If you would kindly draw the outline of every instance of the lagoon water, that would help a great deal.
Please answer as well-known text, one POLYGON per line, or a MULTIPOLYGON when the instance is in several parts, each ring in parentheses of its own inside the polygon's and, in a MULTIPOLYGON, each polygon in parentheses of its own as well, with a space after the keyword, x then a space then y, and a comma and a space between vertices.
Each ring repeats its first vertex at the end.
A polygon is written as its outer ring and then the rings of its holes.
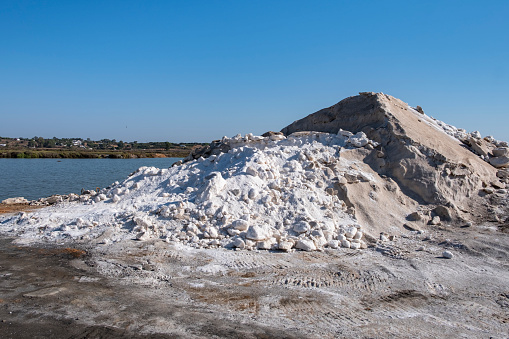
POLYGON ((24 197, 29 200, 33 200, 43 197, 48 197, 54 194, 80 193, 82 188, 87 189, 104 188, 117 181, 121 181, 127 178, 130 173, 143 166, 152 166, 160 168, 167 168, 182 158, 152 158, 130 159, 8 159, 0 158, 0 201, 13 197, 24 197))

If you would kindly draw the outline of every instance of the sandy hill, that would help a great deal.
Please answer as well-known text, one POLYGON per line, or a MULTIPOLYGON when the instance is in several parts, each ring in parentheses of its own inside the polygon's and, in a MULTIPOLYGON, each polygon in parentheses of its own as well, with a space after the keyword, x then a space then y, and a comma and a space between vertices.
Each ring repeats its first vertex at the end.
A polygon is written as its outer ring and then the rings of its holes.
POLYGON ((443 123, 425 115, 421 109, 417 110, 400 100, 382 93, 364 92, 357 96, 349 97, 330 107, 321 110, 294 122, 281 130, 286 135, 301 131, 315 131, 335 133, 342 129, 355 133, 364 132, 368 138, 380 143, 379 147, 369 152, 360 149, 358 155, 376 174, 385 179, 388 186, 381 188, 385 195, 382 203, 386 208, 371 205, 366 195, 370 188, 353 186, 345 187, 349 201, 361 212, 356 215, 373 226, 381 222, 395 222, 390 216, 397 210, 418 211, 426 216, 414 214, 408 218, 429 221, 435 216, 439 216, 443 221, 461 223, 474 219, 478 220, 487 218, 490 212, 487 208, 486 193, 505 187, 506 171, 497 169, 490 161, 499 167, 506 167, 507 143, 497 141, 490 137, 482 139, 478 132, 469 134, 465 131, 443 123), (380 218, 380 214, 386 214, 387 218, 380 218))

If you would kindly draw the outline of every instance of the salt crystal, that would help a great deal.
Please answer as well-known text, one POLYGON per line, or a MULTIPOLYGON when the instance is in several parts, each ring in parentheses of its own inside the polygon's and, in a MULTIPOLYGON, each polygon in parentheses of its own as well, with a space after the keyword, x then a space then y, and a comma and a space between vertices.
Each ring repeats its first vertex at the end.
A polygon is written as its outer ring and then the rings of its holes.
POLYGON ((448 251, 444 251, 442 254, 443 257, 447 259, 452 259, 454 255, 453 254, 452 252, 448 251))
POLYGON ((232 245, 233 247, 243 249, 245 246, 245 242, 240 238, 234 238, 232 242, 232 245))
POLYGON ((233 223, 232 221, 232 226, 235 230, 244 231, 248 229, 249 225, 248 221, 241 219, 237 220, 236 219, 233 223))
POLYGON ((341 246, 346 248, 350 248, 351 244, 348 240, 344 239, 346 240, 341 240, 341 246))
POLYGON ((267 239, 270 235, 267 229, 259 226, 249 226, 249 227, 246 234, 246 238, 251 240, 258 241, 267 239))
POLYGON ((316 247, 313 241, 308 239, 300 239, 295 246, 298 250, 299 249, 306 251, 312 251, 316 250, 316 247))
POLYGON ((309 223, 305 221, 299 221, 298 223, 294 224, 293 229, 294 231, 298 233, 302 233, 307 232, 310 228, 309 223))

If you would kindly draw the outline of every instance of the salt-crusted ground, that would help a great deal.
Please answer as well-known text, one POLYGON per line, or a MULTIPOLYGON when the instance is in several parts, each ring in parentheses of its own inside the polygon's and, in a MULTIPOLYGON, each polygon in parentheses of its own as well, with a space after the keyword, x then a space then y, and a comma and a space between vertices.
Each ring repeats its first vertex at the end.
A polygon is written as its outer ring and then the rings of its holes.
POLYGON ((310 338, 339 338, 344 337, 385 338, 389 337, 418 338, 464 337, 469 338, 506 338, 509 331, 509 237, 499 229, 481 226, 473 228, 456 228, 440 227, 420 233, 409 230, 401 233, 392 241, 380 242, 365 250, 341 249, 309 252, 299 251, 293 253, 218 249, 197 249, 177 243, 167 243, 161 240, 138 241, 132 240, 111 244, 68 244, 57 248, 20 247, 3 240, 0 252, 0 297, 0 335, 5 338, 30 338, 35 334, 59 338, 160 336, 193 338, 230 337, 263 338, 267 337, 310 338), (74 258, 66 248, 77 246, 88 252, 84 257, 74 258), (442 254, 445 249, 454 254, 453 259, 443 259, 442 254))
POLYGON ((52 206, 28 213, 1 215, 0 288, 0 336, 29 337, 42 333, 59 337, 131 337, 135 336, 206 337, 380 337, 449 337, 508 338, 509 328, 509 265, 508 210, 509 150, 506 143, 461 130, 432 118, 396 99, 379 93, 363 93, 288 125, 281 133, 268 133, 263 137, 249 135, 223 139, 189 156, 186 162, 170 169, 142 168, 110 188, 80 196, 51 197, 52 206))

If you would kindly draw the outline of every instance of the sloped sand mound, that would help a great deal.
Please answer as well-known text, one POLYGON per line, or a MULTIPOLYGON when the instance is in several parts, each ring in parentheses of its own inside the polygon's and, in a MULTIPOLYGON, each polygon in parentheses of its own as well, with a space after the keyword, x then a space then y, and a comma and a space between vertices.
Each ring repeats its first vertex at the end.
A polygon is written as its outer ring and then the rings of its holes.
MULTIPOLYGON (((362 161, 371 167, 373 171, 394 181, 405 196, 386 197, 385 204, 400 199, 402 205, 419 204, 427 216, 424 221, 436 216, 449 223, 464 223, 473 220, 485 220, 489 213, 484 195, 498 189, 505 188, 507 172, 496 168, 489 163, 502 157, 496 155, 507 154, 507 143, 495 140, 491 137, 482 139, 477 131, 469 134, 464 130, 459 129, 429 117, 400 100, 382 93, 373 93, 369 92, 345 99, 337 104, 319 111, 293 123, 281 130, 286 136, 299 131, 313 131, 330 132, 345 129, 355 133, 364 132, 368 138, 381 144, 377 150, 365 155, 362 161), (431 214, 425 210, 435 209, 431 214)), ((359 208, 360 212, 357 216, 374 226, 373 216, 377 214, 363 201, 363 191, 352 194, 349 200, 359 208)), ((422 218, 414 214, 414 218, 422 218)))

